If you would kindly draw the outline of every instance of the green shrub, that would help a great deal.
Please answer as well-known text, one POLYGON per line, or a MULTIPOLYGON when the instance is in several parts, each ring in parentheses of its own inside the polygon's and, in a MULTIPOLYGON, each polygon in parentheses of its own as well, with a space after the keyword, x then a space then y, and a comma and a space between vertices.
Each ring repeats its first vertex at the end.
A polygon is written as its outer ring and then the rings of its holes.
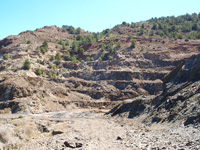
POLYGON ((131 39, 134 37, 132 35, 128 37, 131 39))
POLYGON ((42 60, 37 59, 37 63, 39 63, 40 65, 41 61, 42 60))
POLYGON ((114 58, 111 56, 109 56, 109 60, 112 60, 114 58))
POLYGON ((55 56, 53 55, 51 55, 50 60, 50 61, 54 61, 55 60, 55 56))
POLYGON ((22 119, 23 118, 24 118, 21 114, 18 118, 22 119))
POLYGON ((44 72, 41 74, 45 77, 46 77, 46 73, 44 72))
POLYGON ((92 57, 91 56, 90 61, 94 61, 94 58, 92 57))
POLYGON ((81 32, 81 31, 80 27, 76 29, 76 34, 80 34, 81 32))
POLYGON ((44 55, 46 52, 45 48, 43 47, 41 47, 40 50, 44 55))
POLYGON ((31 44, 31 41, 29 40, 28 39, 27 44, 31 44))
POLYGON ((70 56, 70 52, 68 50, 66 54, 68 56, 70 56))
POLYGON ((55 72, 57 68, 56 65, 53 65, 53 69, 55 72))
POLYGON ((88 57, 87 56, 86 61, 90 61, 90 57, 88 57))
POLYGON ((132 42, 131 47, 134 48, 135 48, 135 44, 136 45, 134 40, 132 40, 132 42))
POLYGON ((35 72, 37 75, 41 75, 42 73, 42 72, 40 68, 37 68, 35 72))
POLYGON ((45 39, 42 46, 45 47, 49 48, 48 47, 48 43, 45 39))
POLYGON ((145 28, 145 25, 143 23, 141 27, 144 28, 145 28))
POLYGON ((84 49, 82 47, 80 50, 80 54, 83 55, 84 53, 84 49))
POLYGON ((53 66, 50 62, 49 67, 51 70, 53 67, 53 66))
POLYGON ((113 49, 113 46, 111 45, 108 46, 108 50, 111 54, 114 50, 113 49))
POLYGON ((63 42, 62 49, 62 50, 66 50, 66 47, 64 43, 63 42))
POLYGON ((105 44, 103 42, 101 45, 101 49, 105 49, 105 44))
POLYGON ((106 56, 104 52, 101 56, 102 60, 106 60, 106 56))
POLYGON ((9 60, 10 56, 8 54, 4 54, 3 57, 4 60, 9 60))
POLYGON ((67 59, 68 61, 72 61, 72 57, 69 55, 68 54, 67 59))
POLYGON ((73 53, 76 54, 78 53, 78 47, 76 45, 73 50, 73 53))
POLYGON ((119 40, 117 43, 117 47, 121 48, 119 47, 121 47, 121 42, 119 40))
POLYGON ((58 44, 63 45, 64 44, 61 38, 58 43, 58 44))
POLYGON ((49 79, 50 78, 52 78, 52 73, 50 71, 48 74, 49 79))
POLYGON ((56 57, 57 61, 61 62, 59 61, 61 61, 61 57, 59 52, 58 52, 56 57))
POLYGON ((70 44, 68 40, 65 42, 66 47, 67 46, 71 45, 70 44))
POLYGON ((77 62, 77 60, 75 56, 74 56, 72 57, 71 58, 72 63, 73 62, 77 62))
POLYGON ((48 42, 46 40, 42 43, 44 44, 40 47, 40 51, 44 54, 48 51, 48 42))
POLYGON ((53 74, 53 78, 56 79, 57 79, 57 75, 55 74, 53 74))
POLYGON ((31 62, 28 60, 30 59, 26 59, 24 63, 24 67, 27 71, 28 70, 31 68, 31 62))
POLYGON ((113 40, 112 42, 111 40, 110 45, 113 46, 114 44, 113 40))
POLYGON ((39 45, 36 49, 37 52, 40 52, 40 48, 39 45))

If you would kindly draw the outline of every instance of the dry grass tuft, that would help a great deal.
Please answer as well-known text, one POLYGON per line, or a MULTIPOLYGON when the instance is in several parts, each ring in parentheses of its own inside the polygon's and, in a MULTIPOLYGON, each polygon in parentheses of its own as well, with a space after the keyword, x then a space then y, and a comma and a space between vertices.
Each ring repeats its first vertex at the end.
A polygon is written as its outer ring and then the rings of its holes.
POLYGON ((0 129, 0 141, 3 143, 7 143, 11 140, 10 137, 10 133, 4 129, 0 129))

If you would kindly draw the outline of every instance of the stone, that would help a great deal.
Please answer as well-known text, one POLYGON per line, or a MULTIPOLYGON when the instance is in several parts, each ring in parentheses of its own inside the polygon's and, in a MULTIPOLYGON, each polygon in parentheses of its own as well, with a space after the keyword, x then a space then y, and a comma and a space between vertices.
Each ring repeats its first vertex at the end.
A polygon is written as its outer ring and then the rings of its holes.
POLYGON ((54 130, 53 132, 52 130, 52 135, 64 134, 63 133, 65 132, 59 131, 54 130))

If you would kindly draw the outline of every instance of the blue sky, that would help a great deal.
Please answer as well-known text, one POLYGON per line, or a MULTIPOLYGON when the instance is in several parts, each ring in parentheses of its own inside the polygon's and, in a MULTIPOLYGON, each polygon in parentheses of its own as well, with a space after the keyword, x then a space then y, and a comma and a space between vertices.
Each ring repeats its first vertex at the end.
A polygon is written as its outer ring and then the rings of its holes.
POLYGON ((200 12, 200 0, 164 0, 166 1, 158 0, 0 0, 1 7, 0 12, 1 23, 0 24, 0 40, 10 35, 18 35, 20 32, 28 30, 35 30, 36 28, 40 28, 44 26, 56 25, 61 27, 63 25, 71 25, 75 27, 80 27, 85 30, 95 32, 100 32, 105 29, 112 27, 125 21, 129 23, 133 22, 137 22, 149 19, 153 17, 169 16, 173 15, 176 16, 183 15, 187 13, 191 14, 195 12, 198 13, 200 12))

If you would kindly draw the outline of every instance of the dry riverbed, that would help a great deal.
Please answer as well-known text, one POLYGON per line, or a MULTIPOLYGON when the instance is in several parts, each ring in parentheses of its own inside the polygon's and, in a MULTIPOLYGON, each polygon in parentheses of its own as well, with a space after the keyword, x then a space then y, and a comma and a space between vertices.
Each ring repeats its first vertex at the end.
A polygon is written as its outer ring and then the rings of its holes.
POLYGON ((65 150, 69 149, 92 150, 123 150, 121 149, 130 150, 148 150, 152 149, 156 150, 163 149, 200 149, 200 128, 190 126, 184 127, 178 123, 174 124, 154 124, 150 126, 147 126, 141 123, 142 117, 133 119, 111 118, 103 115, 107 111, 98 110, 80 109, 76 110, 38 114, 25 115, 21 114, 0 114, 0 148, 3 149, 38 150, 65 150))

